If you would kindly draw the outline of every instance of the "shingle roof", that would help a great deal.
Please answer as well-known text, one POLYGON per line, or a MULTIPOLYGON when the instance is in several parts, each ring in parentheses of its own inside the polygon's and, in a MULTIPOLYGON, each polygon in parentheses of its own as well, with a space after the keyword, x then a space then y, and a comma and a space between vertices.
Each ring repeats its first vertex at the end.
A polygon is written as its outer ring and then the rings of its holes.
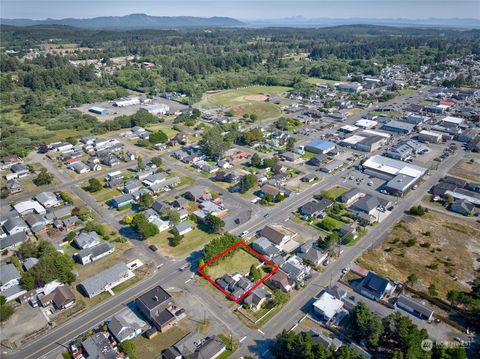
POLYGON ((7 264, 0 267, 0 285, 4 285, 12 280, 21 278, 20 274, 14 264, 7 264))

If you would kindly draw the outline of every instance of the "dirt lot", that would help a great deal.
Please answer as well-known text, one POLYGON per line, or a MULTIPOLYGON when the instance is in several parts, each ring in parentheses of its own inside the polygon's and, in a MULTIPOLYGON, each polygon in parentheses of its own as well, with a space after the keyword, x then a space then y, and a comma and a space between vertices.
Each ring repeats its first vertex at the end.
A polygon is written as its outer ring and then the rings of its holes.
POLYGON ((20 345, 22 340, 47 327, 47 321, 45 317, 42 313, 40 307, 34 308, 28 304, 17 306, 14 314, 9 319, 7 322, 2 323, 0 330, 1 335, 0 337, 1 343, 11 348, 11 344, 16 345, 20 345), (8 338, 8 343, 6 343, 6 338, 8 338))
POLYGON ((388 237, 379 247, 366 252, 358 260, 359 264, 382 275, 398 281, 405 282, 410 274, 414 273, 418 278, 415 288, 426 291, 430 285, 434 284, 439 296, 445 298, 448 291, 453 289, 462 290, 469 290, 468 284, 473 280, 474 270, 479 268, 480 246, 480 224, 475 222, 461 223, 453 216, 436 212, 431 212, 422 217, 406 216, 395 225, 388 237))
POLYGON ((471 156, 467 156, 456 164, 450 172, 451 175, 463 178, 467 180, 475 181, 476 182, 480 182, 480 161, 477 157, 471 156), (473 159, 473 162, 469 162, 473 159))

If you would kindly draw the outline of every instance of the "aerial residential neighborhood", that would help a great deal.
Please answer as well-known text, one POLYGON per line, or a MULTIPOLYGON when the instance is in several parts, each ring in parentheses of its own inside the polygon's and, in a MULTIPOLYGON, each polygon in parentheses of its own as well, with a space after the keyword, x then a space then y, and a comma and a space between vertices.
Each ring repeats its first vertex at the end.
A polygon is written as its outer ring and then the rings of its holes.
POLYGON ((312 2, 293 8, 291 2, 227 2, 232 5, 180 1, 174 15, 152 3, 145 6, 158 16, 131 13, 121 1, 116 14, 104 10, 105 0, 93 14, 93 4, 71 1, 72 9, 59 3, 54 16, 44 15, 53 4, 40 0, 29 10, 9 2, 0 24, 2 56, 0 60, 2 137, 0 148, 0 359, 41 359, 324 358, 412 358, 429 359, 478 358, 480 354, 480 49, 478 4, 439 2, 431 12, 414 3, 358 0, 361 10, 348 2, 322 7, 312 2), (266 4, 273 15, 261 14, 266 4))

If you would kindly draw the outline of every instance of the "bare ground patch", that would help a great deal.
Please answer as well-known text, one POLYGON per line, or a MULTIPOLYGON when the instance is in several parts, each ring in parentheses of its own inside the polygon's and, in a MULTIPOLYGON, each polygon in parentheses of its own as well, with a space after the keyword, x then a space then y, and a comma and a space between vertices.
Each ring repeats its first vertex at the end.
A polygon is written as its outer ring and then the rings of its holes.
POLYGON ((451 175, 463 178, 467 180, 475 181, 476 182, 480 182, 480 162, 477 157, 476 161, 473 157, 467 157, 461 160, 454 166, 450 172, 451 175), (473 158, 473 162, 471 161, 473 158))
POLYGON ((406 216, 394 226, 385 241, 378 247, 364 253, 358 260, 359 264, 378 273, 397 281, 406 282, 409 275, 413 273, 418 277, 417 289, 426 291, 431 284, 435 285, 439 296, 445 298, 448 291, 453 289, 460 290, 469 290, 468 286, 474 277, 474 271, 478 266, 477 259, 480 255, 480 225, 475 222, 460 222, 453 216, 435 212, 431 212, 423 217, 416 217, 406 216))

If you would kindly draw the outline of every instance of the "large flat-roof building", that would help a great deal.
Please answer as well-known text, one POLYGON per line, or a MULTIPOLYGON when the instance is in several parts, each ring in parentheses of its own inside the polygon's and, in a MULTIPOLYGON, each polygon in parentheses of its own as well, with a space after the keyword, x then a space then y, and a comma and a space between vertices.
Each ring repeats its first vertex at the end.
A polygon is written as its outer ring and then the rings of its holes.
POLYGON ((335 143, 323 140, 316 140, 309 143, 305 146, 305 150, 309 152, 321 154, 324 154, 330 152, 330 151, 335 149, 336 146, 335 143))
POLYGON ((409 189, 427 172, 426 168, 415 165, 383 156, 377 155, 371 157, 363 163, 364 172, 368 174, 388 181, 384 189, 391 194, 402 195, 409 189))
POLYGON ((382 128, 383 129, 387 131, 398 133, 407 134, 413 131, 416 125, 408 123, 394 120, 392 120, 383 125, 382 128))
POLYGON ((153 114, 166 114, 170 109, 170 108, 167 104, 159 103, 157 104, 146 105, 141 107, 140 106, 140 110, 153 114))
POLYGON ((442 139, 442 134, 438 132, 429 131, 425 130, 421 130, 417 136, 418 141, 430 143, 439 143, 442 139))

